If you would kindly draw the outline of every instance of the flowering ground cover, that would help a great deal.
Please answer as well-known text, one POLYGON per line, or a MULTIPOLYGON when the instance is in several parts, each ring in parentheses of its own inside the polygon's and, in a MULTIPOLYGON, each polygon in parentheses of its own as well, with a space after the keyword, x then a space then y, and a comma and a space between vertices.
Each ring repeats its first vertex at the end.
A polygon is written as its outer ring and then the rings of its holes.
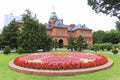
POLYGON ((14 63, 15 64, 22 67, 37 69, 43 69, 47 70, 45 69, 54 70, 59 70, 63 69, 61 70, 75 69, 88 68, 102 65, 106 63, 108 62, 106 61, 108 61, 106 57, 98 54, 88 54, 80 52, 45 52, 41 53, 38 53, 26 55, 15 58, 14 63))

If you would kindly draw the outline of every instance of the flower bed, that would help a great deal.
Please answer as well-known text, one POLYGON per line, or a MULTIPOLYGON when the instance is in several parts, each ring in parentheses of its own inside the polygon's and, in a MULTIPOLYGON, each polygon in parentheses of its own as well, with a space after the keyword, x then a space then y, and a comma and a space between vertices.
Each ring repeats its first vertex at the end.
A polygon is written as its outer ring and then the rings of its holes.
POLYGON ((61 70, 76 69, 87 68, 99 66, 104 64, 107 63, 108 59, 107 61, 107 58, 101 55, 95 54, 89 54, 78 52, 64 52, 66 53, 62 52, 45 52, 43 53, 30 54, 28 55, 18 57, 14 60, 14 64, 22 67, 37 69, 48 70, 61 70))

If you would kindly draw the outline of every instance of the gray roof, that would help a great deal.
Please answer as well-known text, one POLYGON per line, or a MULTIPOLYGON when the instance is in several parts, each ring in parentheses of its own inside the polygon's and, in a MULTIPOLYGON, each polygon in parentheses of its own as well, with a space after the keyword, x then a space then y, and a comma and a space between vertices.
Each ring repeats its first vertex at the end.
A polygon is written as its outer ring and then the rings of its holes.
POLYGON ((4 21, 4 25, 7 26, 11 21, 15 19, 17 22, 22 22, 22 16, 17 16, 9 15, 5 15, 4 21))
POLYGON ((52 27, 47 24, 46 25, 47 30, 48 29, 52 29, 52 27))
POLYGON ((75 27, 73 27, 72 31, 74 31, 79 29, 88 30, 92 30, 90 29, 84 25, 78 24, 79 25, 75 25, 75 27))
MULTIPOLYGON (((68 28, 69 26, 62 23, 61 20, 59 20, 57 19, 54 24, 54 27, 63 28, 68 28)), ((46 26, 47 29, 52 29, 52 26, 49 26, 47 23, 46 26)))
POLYGON ((56 20, 54 24, 55 28, 56 27, 68 28, 70 26, 63 24, 60 20, 56 20))
MULTIPOLYGON (((60 22, 62 21, 57 19, 54 24, 54 27, 67 28, 68 28, 69 31, 74 31, 79 29, 88 30, 92 30, 90 29, 84 25, 79 24, 74 26, 72 29, 69 25, 62 24, 64 23, 60 22)), ((47 30, 48 29, 52 29, 52 26, 46 25, 47 30)))

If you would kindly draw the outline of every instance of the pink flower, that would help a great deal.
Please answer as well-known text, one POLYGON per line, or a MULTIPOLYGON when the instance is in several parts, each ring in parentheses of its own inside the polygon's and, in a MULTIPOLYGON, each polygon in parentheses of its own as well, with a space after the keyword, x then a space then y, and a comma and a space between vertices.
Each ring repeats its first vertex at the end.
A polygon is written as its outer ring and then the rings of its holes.
POLYGON ((64 70, 69 69, 74 69, 87 68, 97 66, 103 65, 103 64, 107 63, 107 58, 104 56, 97 54, 88 54, 80 52, 73 52, 59 53, 59 55, 57 55, 57 51, 53 56, 53 53, 51 52, 45 52, 43 53, 31 54, 19 57, 18 57, 14 60, 14 64, 18 65, 18 66, 30 68, 39 69, 51 69, 53 70, 66 69, 64 70), (68 55, 65 55, 66 54, 68 55))

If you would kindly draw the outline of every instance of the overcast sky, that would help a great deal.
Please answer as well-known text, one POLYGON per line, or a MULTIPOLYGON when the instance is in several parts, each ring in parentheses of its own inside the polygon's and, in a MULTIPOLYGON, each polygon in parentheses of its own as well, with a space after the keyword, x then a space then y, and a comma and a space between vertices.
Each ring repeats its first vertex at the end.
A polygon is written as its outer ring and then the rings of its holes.
POLYGON ((118 19, 114 17, 106 16, 106 15, 101 13, 97 14, 92 10, 90 6, 87 5, 87 0, 1 0, 0 5, 0 29, 2 29, 4 25, 4 19, 5 15, 10 14, 12 13, 13 15, 18 16, 19 16, 24 13, 26 9, 30 9, 35 15, 36 12, 37 17, 41 23, 47 23, 49 19, 50 15, 50 14, 53 10, 53 6, 54 6, 54 10, 59 18, 64 20, 64 24, 68 24, 66 25, 73 24, 84 24, 89 28, 90 28, 94 31, 98 30, 102 30, 106 31, 108 30, 115 29, 115 23, 118 19))

